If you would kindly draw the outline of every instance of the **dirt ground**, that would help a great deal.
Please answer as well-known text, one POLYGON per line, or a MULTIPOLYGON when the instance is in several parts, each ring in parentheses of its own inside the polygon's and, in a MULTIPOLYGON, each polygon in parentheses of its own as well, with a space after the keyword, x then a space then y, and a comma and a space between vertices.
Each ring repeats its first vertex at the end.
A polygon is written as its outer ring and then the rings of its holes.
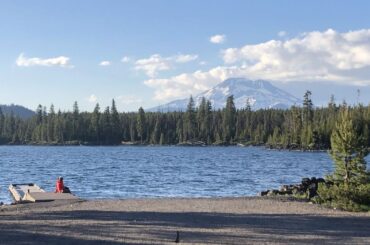
POLYGON ((288 243, 297 244, 370 244, 370 213, 352 213, 328 209, 312 204, 293 201, 254 197, 242 198, 158 199, 102 200, 79 201, 67 202, 63 201, 5 206, 0 207, 0 244, 174 244, 178 230, 181 244, 284 244, 288 243))

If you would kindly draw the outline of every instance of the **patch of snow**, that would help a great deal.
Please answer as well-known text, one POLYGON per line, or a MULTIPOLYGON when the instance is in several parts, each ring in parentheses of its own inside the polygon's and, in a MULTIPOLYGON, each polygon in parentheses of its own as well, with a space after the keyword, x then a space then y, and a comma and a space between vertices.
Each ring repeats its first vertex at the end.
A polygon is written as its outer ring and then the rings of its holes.
MULTIPOLYGON (((288 93, 276 87, 267 81, 259 80, 254 81, 243 78, 231 78, 222 82, 211 89, 204 92, 194 97, 195 103, 198 107, 203 97, 210 101, 211 101, 213 109, 220 109, 224 107, 228 96, 233 95, 236 108, 240 109, 245 108, 248 100, 253 110, 269 108, 283 108, 281 109, 289 108, 293 105, 301 104, 302 101, 288 93)), ((173 101, 164 105, 163 105, 148 110, 150 111, 174 111, 176 110, 185 111, 189 100, 189 98, 185 98, 185 99, 173 101)))

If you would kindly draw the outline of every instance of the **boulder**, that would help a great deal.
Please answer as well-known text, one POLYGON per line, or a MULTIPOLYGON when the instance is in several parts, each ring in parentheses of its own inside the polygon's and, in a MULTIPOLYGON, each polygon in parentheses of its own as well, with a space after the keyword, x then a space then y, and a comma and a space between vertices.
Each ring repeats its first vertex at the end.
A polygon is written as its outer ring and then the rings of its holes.
POLYGON ((309 200, 313 198, 318 195, 317 194, 318 187, 319 183, 324 183, 327 185, 331 185, 334 183, 324 180, 326 179, 313 177, 311 178, 302 178, 302 180, 300 184, 298 184, 282 185, 279 190, 269 190, 263 191, 259 194, 262 196, 269 196, 286 195, 290 195, 307 196, 309 200))
POLYGON ((315 183, 311 183, 308 188, 307 190, 308 194, 308 198, 310 199, 317 195, 317 193, 318 185, 315 183))
POLYGON ((279 191, 277 190, 269 190, 267 194, 267 196, 275 196, 279 194, 279 191))
POLYGON ((260 193, 260 196, 266 196, 268 194, 269 190, 265 191, 261 191, 260 193))
POLYGON ((311 181, 309 178, 302 178, 301 184, 305 187, 303 188, 306 188, 310 185, 311 181))

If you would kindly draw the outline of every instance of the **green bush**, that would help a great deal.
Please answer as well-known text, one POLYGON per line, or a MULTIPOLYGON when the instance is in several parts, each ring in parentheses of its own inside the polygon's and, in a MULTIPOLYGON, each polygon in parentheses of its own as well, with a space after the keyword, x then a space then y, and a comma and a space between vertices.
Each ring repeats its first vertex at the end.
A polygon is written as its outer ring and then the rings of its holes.
POLYGON ((320 183, 318 189, 318 198, 315 199, 315 202, 327 205, 331 207, 345 210, 350 211, 370 211, 370 184, 351 185, 347 186, 344 184, 337 184, 329 185, 324 183, 320 183))

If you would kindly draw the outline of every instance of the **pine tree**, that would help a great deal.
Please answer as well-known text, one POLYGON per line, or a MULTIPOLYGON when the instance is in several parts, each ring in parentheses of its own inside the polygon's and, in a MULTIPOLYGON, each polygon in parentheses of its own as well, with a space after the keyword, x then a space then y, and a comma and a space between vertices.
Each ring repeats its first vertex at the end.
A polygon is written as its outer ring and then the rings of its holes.
POLYGON ((251 104, 250 100, 252 99, 248 98, 247 97, 245 110, 247 111, 251 111, 251 104))
POLYGON ((331 95, 330 98, 328 105, 329 110, 334 111, 335 111, 337 106, 336 107, 335 99, 334 95, 331 95))
POLYGON ((236 115, 236 109, 235 107, 233 95, 232 95, 227 98, 226 106, 223 113, 223 129, 224 137, 223 137, 225 142, 228 143, 234 139, 235 135, 236 115))
POLYGON ((4 133, 4 125, 5 117, 2 111, 1 106, 0 109, 0 143, 2 143, 2 137, 4 133))
POLYGON ((207 144, 210 144, 211 142, 211 131, 213 130, 211 120, 212 122, 212 105, 210 101, 208 100, 207 99, 205 106, 205 115, 203 123, 204 123, 203 127, 205 128, 205 134, 207 138, 206 139, 207 144))
POLYGON ((335 170, 333 174, 333 181, 340 184, 344 183, 346 187, 352 184, 357 185, 369 181, 369 175, 366 169, 366 164, 365 157, 367 153, 363 139, 355 130, 348 106, 341 109, 339 120, 336 124, 336 127, 331 137, 331 148, 330 154, 335 163, 335 170))
POLYGON ((192 140, 195 138, 196 134, 196 122, 195 105, 194 101, 192 96, 191 96, 188 103, 186 112, 185 117, 185 126, 184 138, 185 142, 187 140, 192 140))
POLYGON ((72 132, 71 136, 73 140, 77 140, 79 139, 80 129, 80 118, 79 109, 77 101, 75 101, 73 105, 72 120, 72 132))
POLYGON ((121 124, 119 116, 116 106, 114 98, 112 101, 111 112, 111 142, 114 144, 118 144, 120 141, 122 133, 121 130, 121 124))
POLYGON ((101 130, 100 123, 100 118, 101 114, 100 111, 100 107, 99 103, 97 103, 92 114, 91 119, 92 134, 92 138, 97 144, 101 144, 100 139, 101 130))
POLYGON ((312 93, 311 91, 307 90, 304 95, 303 106, 303 120, 304 125, 308 125, 308 124, 312 123, 313 117, 313 105, 311 97, 312 93))
POLYGON ((99 124, 101 125, 102 133, 102 137, 101 137, 104 144, 111 144, 112 129, 111 124, 111 117, 110 110, 109 106, 103 111, 105 112, 101 115, 99 124))
POLYGON ((206 142, 207 138, 207 128, 208 126, 206 116, 206 112, 207 108, 206 99, 203 97, 199 106, 197 114, 197 120, 199 136, 199 140, 206 142))
POLYGON ((183 140, 184 134, 183 119, 181 118, 177 121, 176 126, 176 134, 178 139, 177 143, 181 143, 185 140, 183 140))
POLYGON ((38 125, 42 123, 42 106, 43 105, 39 104, 36 110, 36 124, 38 125))
POLYGON ((55 141, 59 143, 64 143, 63 124, 63 117, 61 111, 59 110, 56 116, 56 118, 54 126, 54 133, 55 141))
POLYGON ((332 148, 330 154, 334 162, 335 169, 333 174, 328 176, 328 182, 319 184, 318 191, 318 198, 314 199, 318 202, 327 204, 333 207, 353 211, 366 211, 370 210, 370 174, 366 169, 366 164, 365 157, 368 153, 362 137, 358 133, 354 125, 351 113, 348 107, 346 105, 341 107, 339 118, 333 131, 331 138, 331 144, 332 148))
POLYGON ((140 107, 137 116, 137 132, 140 139, 141 145, 143 142, 143 140, 146 126, 146 122, 145 113, 142 107, 140 107))
POLYGON ((54 134, 55 122, 55 114, 54 107, 53 103, 50 107, 49 112, 47 119, 48 119, 47 126, 47 138, 48 142, 54 142, 55 138, 54 134))
POLYGON ((4 124, 4 137, 6 138, 11 142, 16 131, 15 119, 13 111, 11 111, 10 114, 5 117, 4 124))
POLYGON ((157 116, 155 122, 155 126, 152 134, 151 143, 154 144, 158 144, 160 140, 161 129, 160 128, 160 118, 161 117, 157 116))

